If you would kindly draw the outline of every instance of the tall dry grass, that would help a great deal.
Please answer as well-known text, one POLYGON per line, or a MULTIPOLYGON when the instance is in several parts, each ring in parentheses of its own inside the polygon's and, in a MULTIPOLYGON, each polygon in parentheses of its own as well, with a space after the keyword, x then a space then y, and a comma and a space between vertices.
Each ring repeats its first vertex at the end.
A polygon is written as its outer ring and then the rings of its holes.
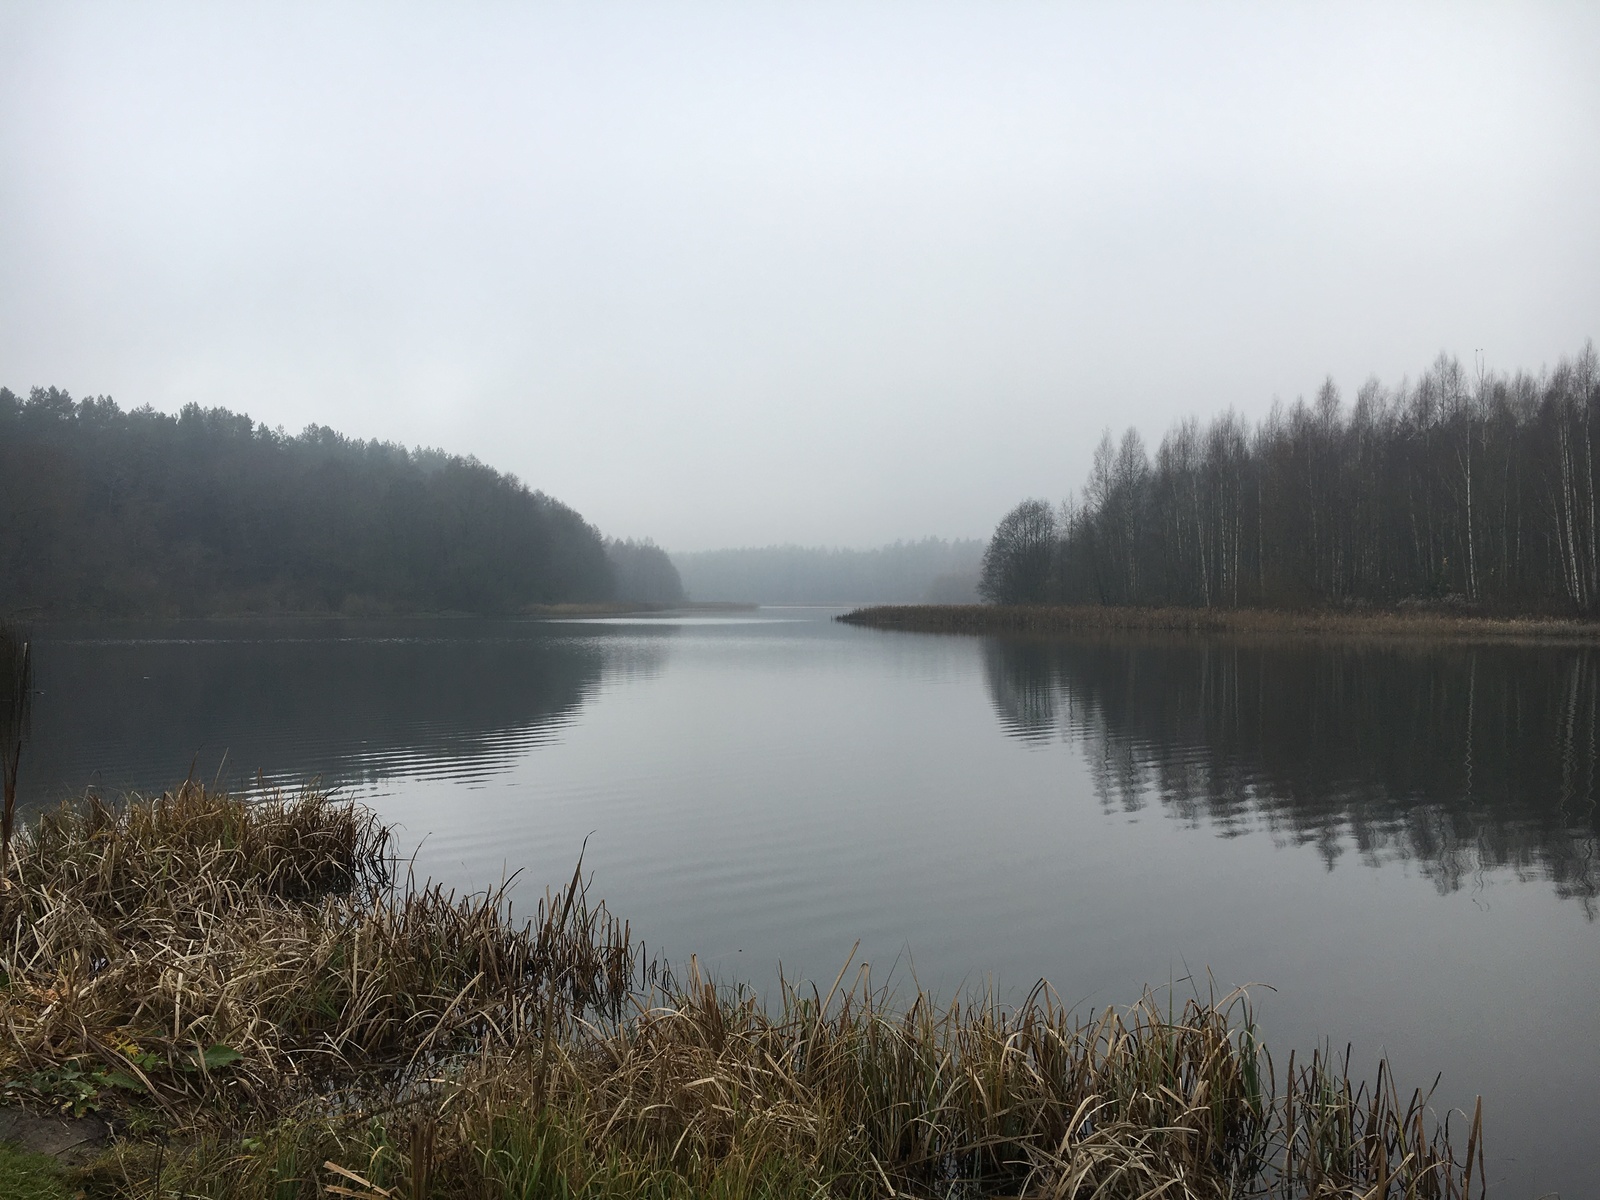
POLYGON ((370 813, 314 792, 250 802, 211 792, 192 782, 158 798, 113 806, 94 800, 47 815, 17 840, 10 887, 0 894, 0 969, 7 985, 0 1007, 0 1062, 11 1078, 42 1074, 67 1061, 106 1073, 113 1086, 175 1112, 224 1105, 265 1113, 352 1078, 394 1079, 469 1045, 517 1045, 552 1004, 579 1014, 597 1006, 616 1014, 633 978, 633 954, 626 929, 573 887, 541 904, 532 921, 515 926, 499 893, 457 898, 436 886, 393 886, 385 830, 370 813))
POLYGON ((1422 1093, 1400 1093, 1383 1067, 1368 1086, 1323 1054, 1279 1072, 1258 1039, 1246 996, 1196 997, 1175 1008, 1147 996, 1127 1010, 1074 1015, 1043 985, 1016 1007, 985 997, 940 1006, 921 994, 904 1003, 847 968, 829 989, 783 982, 771 998, 713 983, 692 961, 680 979, 642 956, 625 926, 587 898, 581 875, 545 897, 530 921, 515 922, 502 892, 461 898, 395 878, 384 828, 368 813, 311 792, 250 803, 189 785, 154 800, 66 807, 17 838, 12 885, 0 899, 0 1075, 12 1096, 36 1104, 94 1106, 120 1119, 128 1134, 76 1181, 88 1195, 258 1197, 868 1197, 896 1196, 1460 1198, 1482 1190, 1480 1118, 1441 1121, 1422 1093))

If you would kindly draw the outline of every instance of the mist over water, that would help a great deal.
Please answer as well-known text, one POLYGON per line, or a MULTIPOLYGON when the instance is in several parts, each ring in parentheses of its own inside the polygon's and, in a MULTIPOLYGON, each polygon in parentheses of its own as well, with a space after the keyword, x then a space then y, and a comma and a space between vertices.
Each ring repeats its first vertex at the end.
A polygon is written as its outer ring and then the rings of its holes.
POLYGON ((1600 1184, 1600 1156, 1587 1136, 1592 1080, 1600 1070, 1590 999, 1600 991, 1595 782, 1600 686, 1594 651, 1578 647, 1297 641, 1008 640, 877 633, 830 622, 831 609, 566 621, 229 622, 48 627, 39 639, 39 709, 22 779, 30 809, 85 788, 161 788, 191 770, 241 785, 318 776, 393 820, 418 873, 477 891, 512 875, 519 910, 569 874, 581 849, 595 888, 654 950, 766 988, 779 971, 829 982, 858 938, 874 979, 919 983, 946 998, 983 986, 1015 1000, 1042 976, 1082 1008, 1131 1002, 1146 984, 1186 993, 1252 983, 1266 1034, 1278 1053, 1349 1041, 1358 1073, 1388 1053, 1402 1081, 1426 1084, 1443 1071, 1436 1107, 1486 1105, 1492 1173, 1508 1195, 1582 1194, 1600 1184))

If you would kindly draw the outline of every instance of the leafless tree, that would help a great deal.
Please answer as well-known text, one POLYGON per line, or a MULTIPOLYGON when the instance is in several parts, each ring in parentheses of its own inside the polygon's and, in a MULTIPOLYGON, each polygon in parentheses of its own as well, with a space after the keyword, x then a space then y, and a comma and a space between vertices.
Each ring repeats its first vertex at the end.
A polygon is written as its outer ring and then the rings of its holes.
POLYGON ((1192 419, 1171 428, 1150 460, 1136 431, 1101 437, 1081 499, 1062 508, 1052 600, 1132 604, 1305 606, 1424 602, 1495 610, 1600 613, 1600 371, 1593 344, 1544 375, 1497 375, 1480 362, 1473 380, 1455 359, 1443 355, 1416 380, 1389 389, 1370 379, 1347 407, 1330 378, 1311 401, 1277 405, 1252 431, 1231 411, 1203 427, 1192 419))
POLYGON ((1044 603, 1051 599, 1057 543, 1057 531, 1054 511, 1048 502, 1030 499, 1019 504, 1001 520, 984 554, 979 585, 979 594, 990 603, 1013 604, 1044 603))

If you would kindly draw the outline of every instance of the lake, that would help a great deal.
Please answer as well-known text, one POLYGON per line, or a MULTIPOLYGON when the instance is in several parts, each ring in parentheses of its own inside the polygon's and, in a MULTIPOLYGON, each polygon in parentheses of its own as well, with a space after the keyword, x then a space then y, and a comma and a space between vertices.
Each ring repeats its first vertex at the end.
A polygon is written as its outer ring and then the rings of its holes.
POLYGON ((1387 1052, 1402 1082, 1426 1085, 1442 1070, 1436 1105, 1466 1108, 1483 1093, 1495 1196, 1600 1195, 1600 875, 1596 786, 1600 651, 1583 647, 1147 637, 1011 640, 877 632, 833 623, 834 610, 766 609, 749 614, 576 621, 216 622, 44 626, 37 633, 38 702, 21 784, 30 809, 82 791, 160 790, 191 772, 238 787, 317 776, 396 822, 418 872, 476 891, 516 873, 519 907, 569 878, 581 850, 594 887, 650 947, 681 963, 692 953, 725 980, 771 985, 778 970, 831 982, 858 939, 874 976, 951 997, 985 985, 1018 999, 1042 976, 1082 1009, 1133 1002, 1145 985, 1187 994, 1251 983, 1267 1038, 1281 1059, 1329 1040, 1364 1074, 1387 1052))

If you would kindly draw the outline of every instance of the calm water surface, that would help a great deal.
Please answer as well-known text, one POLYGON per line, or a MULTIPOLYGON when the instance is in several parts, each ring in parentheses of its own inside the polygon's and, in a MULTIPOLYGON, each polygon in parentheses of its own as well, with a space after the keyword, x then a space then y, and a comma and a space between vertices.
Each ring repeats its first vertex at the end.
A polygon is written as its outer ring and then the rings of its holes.
POLYGON ((1145 984, 1181 990, 1254 983, 1262 1022, 1277 1049, 1351 1042, 1358 1067, 1388 1052, 1401 1078, 1426 1084, 1442 1069, 1441 1107, 1485 1095, 1497 1196, 1600 1196, 1600 873, 1595 795, 1600 653, 1576 648, 1138 639, 1015 641, 882 633, 839 626, 828 611, 770 609, 745 617, 548 622, 202 623, 47 627, 39 633, 39 707, 22 783, 30 806, 84 790, 159 789, 195 769, 230 781, 321 777, 397 821, 423 872, 477 890, 519 870, 524 904, 569 875, 586 835, 595 891, 673 960, 695 953, 724 977, 770 984, 778 970, 831 980, 858 937, 875 977, 914 978, 946 997, 989 982, 1018 997, 1041 975, 1083 1007, 1131 1002, 1145 984))

